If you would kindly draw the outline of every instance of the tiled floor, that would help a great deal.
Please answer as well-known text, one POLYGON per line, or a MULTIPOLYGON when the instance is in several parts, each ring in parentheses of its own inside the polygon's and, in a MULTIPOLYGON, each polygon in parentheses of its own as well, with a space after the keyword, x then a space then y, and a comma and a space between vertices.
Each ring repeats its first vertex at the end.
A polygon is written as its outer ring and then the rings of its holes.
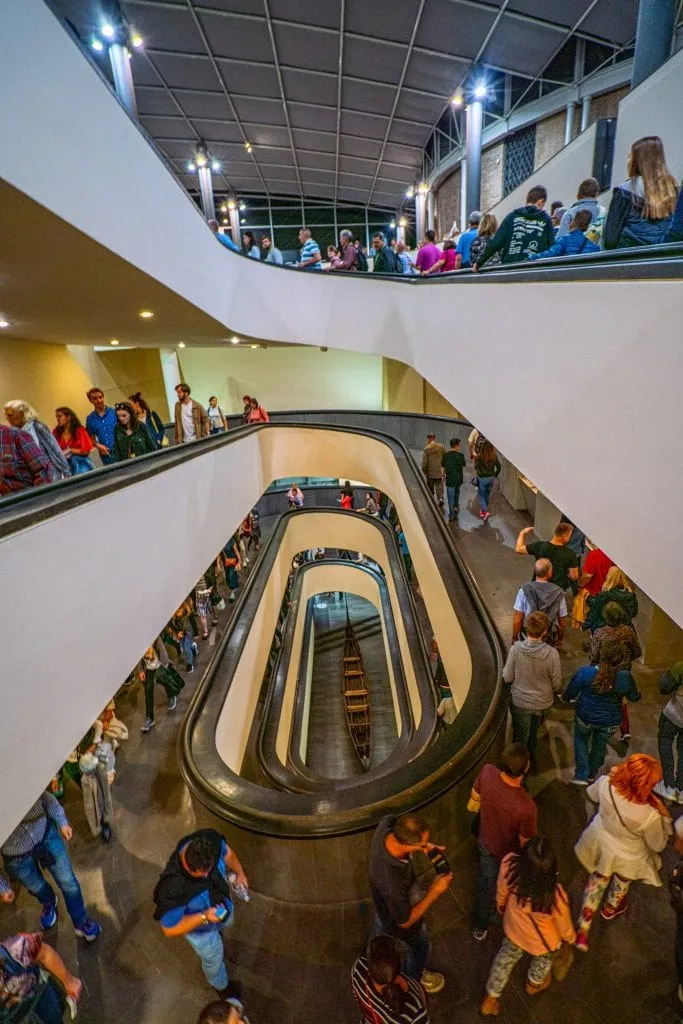
MULTIPOLYGON (((211 998, 195 955, 184 941, 165 939, 152 918, 151 893, 160 870, 177 840, 195 824, 189 798, 178 774, 175 751, 178 726, 199 675, 189 676, 175 715, 158 706, 156 730, 142 737, 143 695, 137 683, 121 695, 118 713, 131 725, 131 737, 121 754, 115 788, 116 832, 110 847, 90 838, 75 790, 66 803, 75 831, 71 853, 91 910, 105 925, 101 940, 90 948, 77 945, 67 918, 48 936, 86 985, 78 1020, 85 1024, 194 1024, 200 1007, 211 998)), ((252 1024, 357 1024, 358 1018, 349 990, 349 968, 364 942, 368 920, 368 906, 347 905, 321 909, 279 904, 255 895, 249 904, 238 906, 235 924, 226 938, 227 956, 244 988, 245 1001, 252 1024)), ((534 999, 524 993, 522 967, 518 967, 504 996, 499 1020, 508 1024, 669 1024, 676 1022, 673 956, 674 918, 664 891, 635 885, 629 914, 611 923, 596 922, 589 954, 576 963, 566 981, 534 999)), ((494 929, 482 945, 471 939, 469 924, 475 864, 474 840, 449 855, 455 867, 454 887, 430 911, 428 920, 434 946, 433 965, 446 973, 447 989, 429 1001, 432 1024, 475 1024, 486 975, 501 935, 494 929)), ((495 496, 491 522, 481 525, 472 487, 463 486, 460 521, 452 527, 454 539, 472 567, 494 616, 509 637, 512 599, 519 584, 529 578, 530 560, 513 554, 514 538, 526 521, 495 496)), ((571 733, 567 722, 558 714, 541 738, 540 773, 530 784, 540 806, 542 830, 552 837, 561 855, 561 874, 576 904, 584 880, 572 849, 587 816, 582 793, 565 784, 571 773, 571 733)), ((633 748, 655 753, 655 727, 660 700, 653 674, 635 669, 645 697, 632 712, 633 748)), ((38 907, 23 892, 13 908, 0 904, 0 927, 4 934, 38 927, 38 907)), ((568 676, 579 659, 571 654, 563 659, 568 676)), ((214 635, 202 648, 200 664, 205 664, 214 635)), ((569 651, 578 651, 578 638, 570 637, 569 651)))

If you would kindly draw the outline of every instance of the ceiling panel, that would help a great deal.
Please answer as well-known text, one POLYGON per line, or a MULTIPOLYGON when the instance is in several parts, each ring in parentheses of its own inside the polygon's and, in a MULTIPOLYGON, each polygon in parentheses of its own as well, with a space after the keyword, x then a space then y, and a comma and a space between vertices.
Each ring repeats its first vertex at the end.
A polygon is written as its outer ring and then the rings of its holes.
POLYGON ((599 4, 587 17, 580 27, 579 31, 594 34, 608 41, 612 41, 622 45, 630 41, 635 36, 638 0, 600 0, 599 4))
MULTIPOLYGON (((124 9, 131 22, 149 44, 156 49, 200 53, 206 52, 191 14, 186 5, 176 6, 137 4, 124 4, 124 9)), ((101 5, 92 4, 91 9, 101 9, 101 5)))
POLYGON ((339 44, 338 33, 318 30, 302 25, 276 23, 274 29, 278 58, 281 65, 285 66, 331 72, 336 73, 338 69, 338 58, 339 44))
POLYGON ((500 67, 507 68, 513 66, 522 73, 535 74, 539 72, 563 43, 566 37, 560 29, 543 27, 504 15, 485 50, 483 57, 484 62, 500 67))
POLYGON ((340 156, 340 171, 345 171, 363 174, 373 176, 376 168, 376 160, 368 159, 362 155, 354 156, 340 156))
POLYGON ((282 101, 278 99, 270 99, 258 97, 235 96, 233 99, 238 115, 241 120, 267 125, 279 125, 284 126, 286 122, 282 101))
POLYGON ((344 80, 342 94, 342 104, 346 109, 362 111, 369 113, 390 115, 396 94, 396 87, 370 82, 363 82, 344 80))
POLYGON ((404 43, 409 43, 420 5, 419 0, 370 0, 347 0, 346 21, 346 30, 380 40, 386 39, 404 43))
POLYGON ((416 150, 404 145, 399 145, 388 141, 384 151, 384 159, 398 165, 413 166, 419 161, 421 152, 421 146, 416 150))
POLYGON ((309 130, 304 130, 293 128, 293 135, 296 146, 306 150, 333 153, 336 151, 336 138, 335 134, 313 132, 309 130))
POLYGON ((430 125, 423 126, 415 125, 395 119, 390 130, 388 141, 422 148, 425 144, 430 134, 430 125))
POLYGON ((590 6, 592 0, 545 0, 539 5, 538 0, 510 0, 507 10, 520 13, 554 23, 567 28, 574 25, 590 6))
POLYGON ((330 170, 334 171, 336 162, 334 154, 328 153, 312 152, 297 150, 299 165, 302 170, 307 168, 330 170))
POLYGON ((141 88, 138 86, 136 93, 138 112, 141 116, 146 115, 164 115, 177 116, 179 112, 172 96, 163 87, 147 88, 141 88))
POLYGON ((165 118, 150 116, 142 116, 140 119, 142 124, 146 131, 155 138, 178 139, 186 139, 196 141, 197 136, 182 117, 165 118))
POLYGON ((372 39, 359 39, 346 35, 344 47, 344 74, 376 82, 395 84, 399 83, 408 47, 391 45, 372 39))
MULTIPOLYGON (((338 30, 340 19, 340 5, 336 3, 326 2, 319 0, 267 0, 272 19, 278 19, 338 30)), ((260 0, 261 12, 263 12, 263 0, 260 0)))
POLYGON ((208 57, 193 57, 182 54, 157 53, 153 48, 149 49, 150 58, 158 68, 166 84, 171 88, 187 88, 215 90, 219 85, 216 73, 208 57))
POLYGON ((196 117, 220 120, 227 119, 233 121, 233 116, 224 92, 192 92, 184 90, 175 90, 174 94, 186 115, 191 118, 196 117))
POLYGON ((460 5, 450 0, 427 0, 416 40, 417 46, 474 60, 495 18, 496 12, 489 9, 460 5))
POLYGON ((265 18, 246 18, 238 16, 206 13, 205 9, 201 9, 199 16, 208 38, 211 49, 215 56, 268 62, 273 60, 272 48, 265 18))
POLYGON ((325 105, 336 106, 338 84, 337 77, 299 69, 292 69, 286 68, 282 71, 286 98, 290 100, 312 103, 316 102, 325 105))
POLYGON ((342 110, 341 121, 341 131, 345 134, 381 141, 385 134, 388 123, 388 118, 375 115, 346 110, 342 110))
POLYGON ((422 125, 431 125, 438 117, 444 106, 442 97, 434 97, 409 90, 402 89, 394 116, 407 120, 417 121, 422 125))
POLYGON ((355 155, 373 158, 377 158, 381 150, 382 142, 382 138, 372 139, 365 138, 361 140, 342 134, 340 141, 340 153, 347 155, 355 155))
POLYGON ((336 133, 337 113, 336 107, 327 107, 296 103, 289 103, 288 107, 290 122, 292 127, 336 133))
POLYGON ((469 66, 467 61, 448 56, 429 54, 414 50, 407 69, 404 86, 439 93, 445 99, 454 92, 469 66))
POLYGON ((266 165, 282 165, 294 168, 294 162, 292 152, 290 147, 275 147, 271 148, 263 147, 258 148, 257 162, 264 172, 266 165))
POLYGON ((218 62, 224 83, 230 92, 251 96, 280 97, 279 86, 274 64, 250 64, 244 61, 238 61, 223 59, 219 59, 218 62))
POLYGON ((257 157, 258 147, 262 145, 269 146, 290 147, 289 134, 286 127, 257 124, 253 124, 249 122, 243 122, 243 128, 248 139, 254 147, 254 152, 257 157))
POLYGON ((200 135, 207 143, 214 141, 235 142, 242 142, 242 135, 236 122, 224 120, 226 121, 196 117, 191 120, 200 135))

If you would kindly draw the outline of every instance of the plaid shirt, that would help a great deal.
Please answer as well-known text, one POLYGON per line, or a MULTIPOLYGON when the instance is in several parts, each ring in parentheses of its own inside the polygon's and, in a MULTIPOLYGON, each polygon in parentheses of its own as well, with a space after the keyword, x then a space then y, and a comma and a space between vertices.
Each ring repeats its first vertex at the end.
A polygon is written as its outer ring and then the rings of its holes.
MULTIPOLYGON (((33 849, 43 841, 51 819, 60 830, 68 824, 66 815, 60 803, 52 793, 44 792, 35 803, 12 833, 5 841, 0 850, 5 858, 23 856, 31 853, 33 849)), ((0 894, 8 891, 12 888, 2 874, 0 874, 0 894)))
POLYGON ((28 433, 0 424, 0 496, 32 487, 47 484, 50 480, 50 465, 48 460, 36 445, 28 433))

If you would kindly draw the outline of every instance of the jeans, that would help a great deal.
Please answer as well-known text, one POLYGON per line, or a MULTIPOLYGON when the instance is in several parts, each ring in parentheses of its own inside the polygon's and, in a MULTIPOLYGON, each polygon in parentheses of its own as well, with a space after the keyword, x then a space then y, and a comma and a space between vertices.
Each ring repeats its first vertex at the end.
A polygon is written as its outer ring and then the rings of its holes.
MULTIPOLYGON (((399 929, 394 929, 392 933, 399 943, 407 948, 402 958, 402 970, 409 977, 419 982, 427 966, 430 949, 430 944, 425 923, 422 919, 412 931, 410 937, 396 934, 399 929)), ((379 917, 375 914, 370 938, 387 933, 387 929, 379 917)))
POLYGON ((192 947, 200 958, 202 969, 210 986, 219 991, 226 989, 229 982, 227 969, 225 964, 223 943, 220 929, 215 929, 210 931, 194 932, 187 933, 184 937, 192 947))
POLYGON ((596 777, 605 759, 607 742, 619 726, 610 726, 590 725, 583 722, 577 715, 575 719, 574 735, 575 771, 575 777, 585 781, 596 777))
POLYGON ((475 891, 473 914, 473 928, 481 930, 488 930, 495 908, 496 885, 500 866, 500 860, 489 852, 480 841, 478 845, 479 855, 478 868, 475 891))
POLYGON ((545 711, 536 711, 519 708, 511 702, 510 709, 512 724, 513 742, 524 744, 531 758, 534 755, 537 743, 537 734, 545 716, 545 711))
POLYGON ((443 498, 442 483, 442 478, 436 478, 426 477, 427 486, 437 501, 441 502, 443 498))
POLYGON ((94 470, 95 467, 88 456, 78 455, 72 455, 69 461, 72 475, 79 475, 94 470))
MULTIPOLYGON (((49 869, 64 897, 67 909, 75 928, 80 928, 88 918, 80 886, 73 870, 65 844, 54 823, 50 822, 42 845, 53 858, 54 862, 49 869)), ((45 878, 33 855, 29 854, 13 858, 5 858, 5 867, 12 878, 20 882, 43 905, 57 905, 57 896, 45 878)))
MULTIPOLYGON (((506 937, 491 967, 486 984, 486 990, 489 995, 496 998, 500 998, 515 965, 524 954, 524 950, 518 946, 506 937)), ((532 957, 528 972, 527 979, 530 984, 538 986, 543 982, 548 975, 552 967, 552 952, 532 957)))
POLYGON ((495 481, 495 477, 478 477, 478 491, 480 502, 482 512, 487 512, 491 492, 495 481))
POLYGON ((663 772, 663 781, 666 786, 683 790, 683 729, 679 728, 666 716, 662 713, 659 718, 658 729, 658 750, 663 772), (677 769, 674 768, 673 746, 675 741, 677 749, 677 769))
POLYGON ((224 429, 223 427, 212 427, 214 426, 210 427, 210 435, 212 436, 226 431, 224 429))
POLYGON ((62 1024, 64 1011, 64 998, 61 991, 55 982, 51 980, 40 996, 32 1012, 30 1017, 26 1018, 26 1024, 33 1024, 34 1020, 38 1024, 62 1024))
POLYGON ((181 642, 181 646, 186 665, 190 668, 194 663, 193 639, 187 630, 185 631, 181 642))
POLYGON ((454 516, 456 509, 459 509, 459 495, 461 484, 455 485, 446 485, 446 491, 448 504, 449 516, 454 516))

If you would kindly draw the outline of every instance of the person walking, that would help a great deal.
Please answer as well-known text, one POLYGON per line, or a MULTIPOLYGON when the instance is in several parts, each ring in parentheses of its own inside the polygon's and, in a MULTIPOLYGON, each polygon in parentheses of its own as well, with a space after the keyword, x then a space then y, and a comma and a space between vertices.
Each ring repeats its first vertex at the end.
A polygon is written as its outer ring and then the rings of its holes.
POLYGON ((683 695, 680 688, 683 683, 683 662, 677 662, 660 677, 659 688, 661 694, 670 697, 661 713, 658 724, 658 750, 664 778, 654 786, 654 792, 664 799, 672 802, 683 803, 683 695), (676 748, 677 765, 674 764, 674 744, 676 748))
POLYGON ((175 431, 175 444, 187 443, 208 435, 210 430, 210 420, 202 405, 191 398, 191 387, 182 381, 174 388, 178 399, 175 405, 174 413, 175 431))
POLYGON ((223 549, 222 553, 225 571, 226 580, 226 584, 229 590, 229 601, 234 602, 236 599, 236 592, 239 586, 239 580, 238 573, 241 571, 242 565, 239 548, 239 539, 235 533, 227 543, 223 549))
POLYGON ((533 761, 535 755, 538 732, 547 712, 554 705, 555 695, 561 690, 562 678, 559 652, 544 641, 550 624, 546 612, 534 611, 527 616, 525 623, 526 638, 515 641, 510 649, 503 671, 503 680, 511 685, 510 709, 512 724, 513 742, 523 744, 533 761))
POLYGON ((532 958, 528 970, 525 991, 528 996, 538 995, 550 986, 553 959, 564 942, 571 945, 576 941, 576 933, 571 918, 567 893, 557 879, 557 859, 549 840, 541 836, 534 836, 519 853, 512 853, 503 858, 498 879, 496 897, 498 911, 503 917, 504 940, 491 968, 486 983, 486 995, 481 1007, 481 1016, 497 1016, 500 1011, 500 998, 515 965, 526 951, 532 958))
POLYGON ((386 816, 379 822, 372 840, 369 862, 369 873, 372 896, 375 910, 374 934, 386 934, 398 939, 409 948, 404 963, 405 975, 420 983, 427 993, 434 994, 444 989, 445 981, 441 974, 427 970, 430 947, 424 916, 433 903, 450 887, 453 877, 452 873, 435 875, 425 895, 419 893, 413 857, 417 853, 441 852, 442 848, 430 842, 429 825, 417 814, 407 813, 398 817, 386 816))
POLYGON ((572 525, 561 521, 555 529, 552 539, 548 541, 539 541, 527 543, 527 536, 534 531, 534 527, 525 527, 518 536, 515 547, 515 553, 529 555, 537 559, 549 559, 553 568, 553 583, 563 591, 567 590, 573 582, 578 581, 579 576, 578 557, 568 546, 573 530, 572 525))
POLYGON ((230 873, 234 874, 234 884, 248 888, 248 879, 235 851, 229 847, 225 837, 213 829, 202 829, 181 839, 160 877, 153 894, 155 906, 154 919, 159 922, 164 935, 169 938, 184 937, 198 955, 207 981, 218 993, 221 998, 241 1008, 236 988, 230 981, 224 959, 224 951, 221 931, 232 924, 234 910, 229 878, 230 873))
POLYGON ((25 400, 12 400, 5 403, 4 410, 9 426, 27 433, 49 462, 49 482, 53 482, 69 477, 72 472, 68 462, 48 426, 38 419, 36 411, 25 400))
POLYGON ((436 434, 429 432, 427 436, 427 443, 423 451, 421 467, 426 479, 427 485, 432 494, 439 504, 443 507, 443 474, 442 465, 445 449, 443 445, 436 441, 436 434))
POLYGON ((449 521, 455 520, 456 514, 460 511, 459 502, 460 487, 462 486, 464 476, 465 456, 460 450, 460 439, 452 438, 449 443, 450 449, 442 455, 442 462, 448 506, 449 521))
POLYGON ((86 417, 85 428, 91 439, 93 445, 97 450, 104 466, 113 462, 112 449, 117 418, 115 409, 106 405, 103 391, 96 387, 92 387, 85 395, 93 407, 93 411, 86 417))
POLYGON ((604 609, 608 603, 615 602, 621 606, 625 614, 627 622, 631 623, 638 613, 638 598, 629 579, 617 566, 613 565, 608 571, 601 590, 597 595, 589 597, 587 601, 587 611, 584 628, 592 633, 606 625, 604 614, 604 609))
POLYGON ((139 423, 132 406, 129 402, 116 403, 116 410, 118 421, 114 434, 112 453, 115 462, 124 461, 155 452, 157 447, 149 431, 144 425, 139 423))
POLYGON ((151 408, 140 392, 133 394, 128 397, 138 422, 147 429, 154 444, 157 449, 162 447, 165 437, 165 432, 163 423, 160 416, 154 411, 151 408))
POLYGON ((620 668, 628 658, 628 651, 622 644, 612 641, 605 641, 602 646, 600 665, 583 667, 574 674, 563 695, 565 702, 576 701, 574 734, 575 774, 572 783, 585 787, 594 781, 604 761, 608 741, 620 726, 622 719, 622 698, 635 702, 641 699, 641 695, 630 672, 620 668))
POLYGON ((82 991, 82 982, 70 972, 59 954, 44 941, 41 932, 21 933, 0 940, 0 1019, 8 1024, 62 1024, 67 999, 71 1000, 73 1018, 77 1003, 82 991))
POLYGON ((654 786, 663 779, 661 766, 655 758, 644 754, 634 754, 591 785, 587 791, 588 798, 599 807, 597 812, 580 837, 575 847, 577 858, 589 875, 584 891, 577 931, 576 948, 585 953, 588 949, 588 935, 603 898, 608 893, 600 914, 608 922, 626 911, 628 892, 633 881, 641 881, 656 888, 661 886, 659 853, 664 849, 672 833, 671 817, 663 802, 654 794, 654 786))
POLYGON ((545 640, 557 649, 561 649, 567 615, 567 606, 564 592, 552 582, 553 566, 549 559, 541 558, 536 561, 534 569, 534 580, 521 586, 515 598, 512 633, 513 643, 520 639, 526 619, 533 612, 544 612, 549 620, 545 640))
MULTIPOLYGON (((88 917, 79 882, 74 873, 66 846, 74 834, 62 807, 53 794, 44 792, 25 815, 20 823, 0 847, 6 872, 10 880, 22 884, 41 904, 40 924, 43 931, 53 928, 58 918, 58 898, 43 872, 43 867, 48 866, 51 874, 62 894, 76 935, 89 943, 95 941, 101 932, 101 925, 88 917)), ((11 891, 11 887, 0 874, 0 896, 11 891)))
POLYGON ((670 228, 678 198, 679 188, 678 183, 667 167, 663 143, 659 136, 644 136, 632 144, 627 163, 627 179, 613 189, 612 197, 602 233, 602 241, 605 249, 662 244, 670 228))
POLYGON ((219 405, 217 396, 213 395, 209 399, 207 410, 210 425, 209 430, 210 435, 214 435, 228 430, 228 424, 222 410, 219 405))
POLYGON ((402 973, 400 952, 395 937, 379 934, 370 940, 367 953, 356 960, 352 969, 352 989, 361 1011, 365 1024, 429 1024, 424 991, 418 982, 402 973))
POLYGON ((265 423, 269 423, 269 416, 265 409, 261 406, 256 398, 253 396, 250 400, 250 407, 248 417, 248 424, 265 423))
POLYGON ((500 475, 501 467, 495 448, 486 440, 479 453, 475 458, 474 463, 480 506, 480 517, 486 522, 491 517, 488 508, 491 494, 496 478, 500 475))
POLYGON ((493 764, 485 765, 474 782, 467 807, 469 811, 478 815, 478 866, 472 922, 472 935, 478 941, 484 941, 495 909, 496 884, 502 859, 508 854, 519 850, 537 832, 537 807, 523 787, 524 778, 530 767, 529 751, 520 743, 513 743, 503 751, 500 770, 493 764))
MULTIPOLYGON (((68 461, 72 475, 78 475, 91 471, 95 468, 89 456, 93 446, 88 432, 84 428, 75 412, 70 407, 58 407, 55 411, 57 424, 53 431, 53 435, 68 461)), ((109 454, 107 458, 108 463, 113 462, 113 455, 108 448, 109 454)), ((113 448, 113 436, 110 444, 113 448)))
POLYGON ((50 462, 33 440, 22 430, 0 424, 0 497, 31 487, 38 487, 50 482, 50 462))
POLYGON ((175 710, 178 696, 185 684, 183 679, 169 661, 158 649, 158 645, 153 645, 145 653, 139 667, 139 678, 144 684, 145 706, 145 720, 141 728, 142 733, 148 733, 155 726, 154 695, 154 690, 157 683, 161 685, 166 693, 169 711, 175 710))

